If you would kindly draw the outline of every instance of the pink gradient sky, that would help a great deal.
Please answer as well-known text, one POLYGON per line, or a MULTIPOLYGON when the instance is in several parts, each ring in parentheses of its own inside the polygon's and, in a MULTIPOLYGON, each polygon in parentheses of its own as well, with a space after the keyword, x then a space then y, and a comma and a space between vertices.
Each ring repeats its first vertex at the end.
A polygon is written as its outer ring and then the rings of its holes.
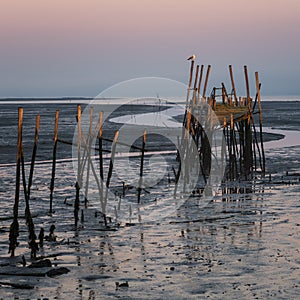
POLYGON ((186 58, 195 52, 199 64, 212 64, 210 87, 219 86, 222 81, 229 84, 228 65, 232 63, 240 95, 244 95, 243 65, 248 65, 250 76, 253 81, 255 71, 259 71, 262 84, 262 94, 270 95, 300 94, 300 65, 299 61, 300 45, 300 0, 253 0, 249 1, 235 0, 187 0, 183 1, 165 0, 51 0, 2 0, 0 14, 0 97, 61 96, 95 96, 105 88, 121 81, 137 77, 150 76, 161 76, 187 83, 188 65, 186 58))

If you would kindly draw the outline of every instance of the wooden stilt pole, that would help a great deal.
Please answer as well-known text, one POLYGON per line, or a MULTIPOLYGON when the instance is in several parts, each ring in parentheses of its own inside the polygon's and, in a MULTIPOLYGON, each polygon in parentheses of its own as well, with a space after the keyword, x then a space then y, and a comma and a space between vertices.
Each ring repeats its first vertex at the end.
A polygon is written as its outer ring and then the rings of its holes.
POLYGON ((224 138, 222 142, 221 151, 221 162, 222 170, 224 170, 224 168, 226 166, 226 132, 227 122, 226 117, 224 117, 223 122, 223 134, 224 138), (224 166, 224 159, 225 161, 225 166, 224 166), (224 140, 225 142, 225 143, 223 142, 224 140))
POLYGON ((233 134, 234 126, 233 119, 233 115, 231 112, 230 117, 230 138, 229 136, 230 142, 229 142, 230 144, 229 159, 230 169, 230 180, 233 180, 234 178, 234 143, 233 134))
POLYGON ((245 128, 246 132, 246 145, 245 149, 246 159, 245 163, 246 161, 245 167, 246 165, 245 174, 246 176, 250 174, 252 167, 252 136, 250 120, 252 115, 252 105, 250 96, 250 92, 248 76, 247 66, 244 66, 244 70, 246 86, 247 97, 248 113, 248 119, 247 119, 245 128))
POLYGON ((79 104, 77 107, 77 126, 78 130, 77 145, 78 159, 77 178, 76 185, 75 183, 76 193, 74 205, 74 216, 75 226, 77 226, 79 219, 79 215, 78 217, 80 201, 79 199, 80 191, 82 177, 81 168, 81 136, 82 132, 81 123, 81 107, 79 104))
POLYGON ((239 124, 239 135, 240 153, 239 159, 240 163, 240 174, 243 174, 245 169, 245 133, 244 131, 245 127, 245 123, 244 121, 240 121, 239 124))
POLYGON ((194 115, 194 110, 197 104, 197 88, 199 72, 199 65, 197 65, 196 68, 194 84, 193 89, 192 105, 191 110, 194 115))
POLYGON ((104 202, 103 197, 103 182, 104 178, 103 171, 103 143, 102 145, 103 139, 103 112, 100 112, 99 115, 99 126, 98 139, 98 143, 99 149, 98 147, 99 153, 99 160, 100 178, 100 191, 99 189, 100 196, 100 200, 101 204, 104 202))
POLYGON ((104 211, 102 211, 104 218, 105 226, 107 226, 106 209, 107 202, 108 198, 108 192, 110 184, 112 174, 113 170, 113 166, 115 155, 117 142, 119 134, 119 133, 118 129, 115 133, 114 139, 112 144, 111 153, 110 163, 107 177, 106 184, 105 197, 102 209, 104 211))
POLYGON ((221 83, 222 87, 222 97, 223 103, 228 103, 228 94, 226 90, 225 84, 223 82, 221 83))
POLYGON ((141 157, 140 174, 139 178, 138 187, 138 203, 140 203, 140 199, 142 188, 143 180, 143 176, 144 160, 144 156, 146 140, 146 131, 145 129, 143 136, 142 148, 141 157))
POLYGON ((211 67, 211 65, 208 65, 207 72, 206 71, 206 75, 203 91, 203 95, 202 95, 204 99, 206 96, 206 91, 208 83, 209 76, 211 67))
POLYGON ((252 163, 253 165, 252 158, 252 137, 250 119, 251 121, 251 115, 249 114, 247 119, 246 122, 245 131, 246 129, 245 135, 246 139, 245 150, 246 157, 245 166, 246 166, 245 173, 246 179, 248 174, 250 174, 252 170, 252 163))
MULTIPOLYGON (((94 167, 91 157, 91 146, 87 141, 83 133, 81 133, 80 137, 83 143, 84 148, 84 152, 86 156, 86 160, 90 165, 91 170, 96 182, 98 189, 100 197, 100 201, 103 209, 104 205, 103 196, 103 182, 100 180, 101 181, 99 181, 98 175, 94 167)), ((78 207, 78 212, 79 210, 79 205, 78 207)), ((97 128, 96 129, 97 131, 97 128)), ((96 131, 95 132, 96 134, 96 131)), ((93 135, 94 137, 94 134, 93 135)))
POLYGON ((15 200, 13 210, 13 221, 10 227, 9 239, 10 243, 9 244, 9 253, 11 254, 11 258, 15 256, 15 250, 18 244, 17 239, 19 235, 18 211, 19 205, 20 183, 20 181, 21 161, 22 145, 22 137, 23 115, 23 108, 19 107, 18 112, 18 141, 17 148, 16 169, 16 173, 15 194, 15 200))
POLYGON ((231 152, 230 135, 229 129, 230 125, 230 118, 229 121, 229 126, 227 123, 227 119, 225 116, 224 121, 224 133, 226 144, 227 150, 226 154, 228 153, 227 161, 228 163, 228 171, 227 178, 229 178, 230 180, 231 172, 231 152))
POLYGON ((29 200, 30 198, 30 194, 32 183, 34 169, 35 161, 37 150, 39 133, 40 123, 40 115, 37 115, 36 118, 35 136, 34 148, 33 149, 31 163, 29 178, 27 192, 29 200))
POLYGON ((184 177, 184 181, 183 192, 185 192, 187 183, 189 182, 189 174, 190 170, 189 165, 190 160, 189 158, 190 154, 189 147, 189 143, 190 135, 192 135, 192 114, 190 110, 188 110, 187 115, 187 126, 186 128, 184 140, 185 140, 184 144, 185 150, 184 150, 186 154, 185 156, 184 163, 185 168, 184 177))
POLYGON ((103 143, 102 145, 103 139, 103 112, 100 112, 99 115, 99 131, 98 135, 99 149, 99 156, 100 174, 100 178, 103 183, 103 143))
POLYGON ((232 89, 234 94, 235 105, 238 106, 238 98, 237 98, 235 85, 234 78, 233 74, 232 65, 229 65, 230 78, 231 78, 232 89))
POLYGON ((52 214, 53 208, 53 199, 54 183, 55 179, 56 163, 56 154, 57 148, 58 130, 59 112, 59 110, 56 110, 55 120, 54 137, 53 153, 52 168, 52 173, 50 187, 50 214, 52 214))
POLYGON ((189 105, 190 89, 191 91, 192 81, 193 76, 194 64, 194 60, 191 60, 190 71, 188 86, 186 100, 186 109, 187 109, 189 105))
POLYGON ((261 148, 262 158, 262 170, 263 176, 265 173, 265 158, 264 149, 263 138, 262 121, 262 112, 261 101, 260 88, 258 72, 255 72, 256 84, 257 93, 258 99, 259 117, 260 135, 261 148))
POLYGON ((250 90, 249 83, 248 74, 247 67, 245 64, 244 69, 245 81, 246 85, 247 101, 249 112, 251 109, 251 105, 250 90))
POLYGON ((31 162, 30 172, 28 184, 28 187, 26 187, 26 177, 25 172, 24 155, 23 146, 22 149, 21 159, 22 163, 22 170, 23 186, 25 198, 25 212, 26 226, 27 224, 29 234, 28 239, 29 248, 31 249, 31 256, 32 258, 36 258, 36 254, 39 248, 37 242, 36 244, 36 239, 37 237, 35 233, 34 226, 30 210, 30 190, 32 183, 33 174, 36 152, 37 151, 38 135, 40 122, 40 118, 39 114, 36 118, 35 139, 34 145, 31 162))
POLYGON ((198 89, 197 97, 198 101, 198 105, 199 105, 200 97, 201 86, 203 74, 203 71, 204 65, 201 65, 200 71, 200 75, 198 84, 198 88, 197 91, 198 89))
MULTIPOLYGON (((256 148, 259 156, 259 162, 261 170, 263 170, 262 162, 262 158, 261 151, 259 145, 259 143, 257 137, 257 132, 256 130, 253 115, 251 119, 252 123, 253 133, 254 133, 253 146, 254 157, 253 158, 255 162, 255 170, 257 169, 256 158, 256 152, 255 148, 256 148)), ((258 93, 256 93, 255 103, 253 107, 253 111, 254 109, 255 105, 257 102, 258 97, 258 93)), ((260 83, 259 85, 259 90, 260 88, 260 83)))
MULTIPOLYGON (((87 207, 88 201, 88 193, 89 185, 90 167, 90 160, 88 160, 87 163, 87 171, 86 178, 85 191, 85 195, 84 199, 85 207, 87 207)), ((90 107, 90 122, 89 127, 88 144, 90 149, 92 144, 93 138, 92 134, 93 135, 92 131, 93 127, 93 107, 90 107)))
MULTIPOLYGON (((179 179, 180 177, 182 166, 183 153, 185 145, 184 146, 185 140, 182 136, 181 142, 179 141, 179 137, 177 137, 178 143, 177 157, 176 159, 178 162, 178 170, 176 174, 175 170, 174 168, 175 179, 174 196, 175 197, 177 192, 179 179)), ((182 135, 184 135, 184 127, 183 125, 183 130, 182 135)))

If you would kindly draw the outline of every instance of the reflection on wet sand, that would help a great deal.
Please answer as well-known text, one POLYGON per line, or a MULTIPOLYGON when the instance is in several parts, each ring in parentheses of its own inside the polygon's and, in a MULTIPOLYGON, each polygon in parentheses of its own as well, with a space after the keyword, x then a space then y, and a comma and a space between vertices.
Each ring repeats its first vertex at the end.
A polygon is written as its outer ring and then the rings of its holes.
MULTIPOLYGON (((268 172, 272 176, 264 179, 258 177, 255 182, 247 181, 224 185, 206 206, 199 206, 200 199, 196 193, 186 201, 170 216, 154 222, 109 224, 109 230, 103 231, 103 226, 99 202, 91 200, 86 208, 82 207, 84 214, 84 220, 79 220, 78 227, 74 227, 73 213, 74 189, 75 180, 70 161, 62 161, 58 163, 56 185, 53 202, 54 211, 52 215, 47 214, 49 203, 49 178, 51 178, 51 169, 47 163, 36 166, 36 175, 31 193, 32 214, 38 231, 42 226, 47 233, 53 223, 56 227, 56 241, 44 241, 43 247, 38 254, 49 258, 56 267, 64 266, 70 269, 70 273, 56 277, 33 277, 0 275, 0 281, 27 283, 34 286, 34 290, 14 289, 8 286, 1 286, 0 299, 40 299, 44 298, 71 299, 199 299, 206 298, 229 299, 264 299, 268 298, 289 299, 297 299, 300 292, 300 282, 299 195, 300 191, 299 146, 289 148, 276 148, 266 152, 268 172), (120 284, 128 282, 128 286, 116 288, 116 281, 120 284)), ((8 166, 0 169, 1 214, 0 219, 0 269, 2 273, 10 267, 7 253, 9 228, 13 208, 12 193, 15 169, 8 166)), ((21 200, 20 207, 20 244, 16 251, 17 268, 21 269, 21 254, 28 254, 26 225, 24 218, 25 205, 21 200)), ((166 182, 166 190, 171 182, 166 182)), ((135 193, 128 189, 135 198, 135 193)), ((123 187, 115 186, 116 190, 123 187)))

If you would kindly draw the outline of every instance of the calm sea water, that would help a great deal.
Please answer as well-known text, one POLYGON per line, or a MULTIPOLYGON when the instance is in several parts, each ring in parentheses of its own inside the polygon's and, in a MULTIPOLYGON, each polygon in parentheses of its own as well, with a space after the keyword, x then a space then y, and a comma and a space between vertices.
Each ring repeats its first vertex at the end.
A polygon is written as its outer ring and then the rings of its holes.
MULTIPOLYGON (((77 103, 81 103, 83 110, 86 106, 87 100, 36 100, 28 100, 24 101, 5 101, 1 100, 0 105, 0 164, 10 163, 14 163, 16 158, 17 132, 17 123, 18 107, 24 107, 24 119, 23 140, 25 157, 30 158, 35 129, 35 118, 38 113, 41 117, 40 134, 40 142, 37 160, 49 160, 52 156, 52 143, 54 132, 55 111, 60 110, 59 133, 59 137, 64 140, 71 142, 74 134, 76 125, 77 103)), ((275 97, 266 97, 262 103, 263 109, 263 126, 275 129, 290 130, 299 130, 300 106, 300 97, 294 96, 280 96, 275 97)), ((97 110, 113 111, 113 113, 109 118, 119 115, 132 115, 141 113, 151 111, 151 107, 143 107, 123 106, 115 111, 109 108, 105 100, 105 105, 101 105, 97 110)), ((114 124, 106 121, 104 130, 107 137, 112 138, 114 132, 116 128, 114 124)), ((71 157, 70 147, 65 147, 58 152, 58 158, 62 158, 71 157)))

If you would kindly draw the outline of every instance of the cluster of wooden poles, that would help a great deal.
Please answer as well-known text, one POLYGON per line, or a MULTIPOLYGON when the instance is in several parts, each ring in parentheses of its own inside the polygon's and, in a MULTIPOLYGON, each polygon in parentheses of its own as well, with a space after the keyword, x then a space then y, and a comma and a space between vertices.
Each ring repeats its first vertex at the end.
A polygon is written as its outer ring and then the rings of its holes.
POLYGON ((262 113, 260 89, 261 85, 259 82, 258 72, 255 72, 256 92, 255 100, 251 99, 247 67, 248 66, 244 66, 244 71, 246 87, 246 97, 237 97, 232 67, 230 64, 229 71, 232 88, 229 95, 223 82, 219 88, 214 87, 210 96, 206 96, 207 87, 211 66, 208 64, 203 90, 201 88, 204 66, 197 65, 194 71, 194 60, 191 60, 190 74, 186 102, 186 111, 184 121, 184 127, 189 133, 190 138, 198 145, 201 168, 204 177, 209 174, 211 162, 211 129, 215 126, 222 126, 227 149, 222 151, 226 157, 226 180, 247 179, 253 178, 254 173, 259 170, 264 176, 265 170, 265 160, 263 140, 262 121, 262 113), (259 113, 259 136, 256 128, 254 114, 259 113), (203 103, 208 104, 211 109, 206 110, 205 115, 206 120, 203 121, 203 103), (210 116, 212 110, 218 118, 218 123, 210 116), (217 94, 220 89, 221 94, 217 94), (221 98, 220 102, 217 98, 221 98))
MULTIPOLYGON (((90 107, 89 116, 89 127, 86 133, 82 128, 81 106, 77 105, 77 140, 76 144, 77 148, 77 181, 75 185, 76 189, 76 194, 74 208, 74 213, 75 225, 76 227, 79 219, 80 194, 80 190, 84 185, 85 205, 87 208, 89 191, 90 173, 91 173, 96 183, 99 196, 99 200, 101 205, 101 211, 106 228, 107 226, 107 218, 106 214, 110 187, 113 171, 117 144, 124 145, 124 143, 119 140, 119 130, 115 130, 114 138, 110 139, 103 136, 103 112, 99 112, 99 119, 94 129, 93 126, 93 106, 90 107), (93 163, 91 154, 92 146, 96 139, 98 142, 98 148, 93 149, 98 152, 99 172, 93 163), (104 151, 110 153, 108 168, 106 178, 104 175, 104 160, 103 155, 104 151), (104 149, 103 142, 107 142, 111 144, 110 150, 104 149), (85 173, 85 185, 82 183, 85 173)), ((137 187, 137 203, 140 203, 143 183, 144 160, 146 141, 146 131, 144 131, 142 141, 141 147, 133 145, 125 145, 140 151, 140 164, 139 179, 137 187)), ((126 187, 124 182, 122 182, 123 189, 122 196, 125 197, 125 193, 126 187)), ((115 206, 115 215, 118 216, 118 210, 115 206)), ((57 140, 63 143, 70 143, 62 140, 57 140)), ((119 202, 118 207, 121 206, 119 202)))
MULTIPOLYGON (((74 216, 75 226, 77 226, 79 220, 80 202, 80 191, 83 185, 84 172, 86 171, 85 194, 85 208, 88 204, 88 192, 90 177, 90 173, 92 173, 98 188, 102 214, 105 226, 107 227, 106 207, 108 199, 109 190, 112 176, 117 143, 118 143, 119 131, 116 131, 113 139, 103 138, 103 112, 99 112, 99 121, 93 130, 93 107, 90 108, 90 125, 87 133, 83 133, 81 118, 82 116, 81 105, 77 105, 77 142, 75 142, 77 149, 77 177, 75 186, 76 194, 74 204, 74 216), (92 161, 91 151, 93 142, 96 138, 98 141, 98 147, 94 149, 99 153, 99 172, 95 167, 92 161), (103 153, 109 152, 110 156, 107 176, 105 178, 104 174, 103 153), (103 141, 111 143, 111 149, 107 150, 103 148, 103 141)), ((23 118, 23 107, 18 108, 18 138, 16 168, 15 198, 13 210, 13 221, 10 227, 9 242, 9 252, 13 257, 15 254, 15 250, 18 244, 19 228, 18 216, 19 212, 20 189, 21 179, 22 179, 25 198, 25 216, 29 234, 28 239, 28 244, 31 251, 31 255, 34 259, 39 248, 36 241, 37 237, 35 233, 34 225, 30 210, 30 192, 32 184, 35 162, 38 145, 40 121, 40 114, 36 118, 35 136, 29 175, 28 186, 26 183, 26 179, 24 157, 24 152, 22 140, 23 118)), ((55 185, 57 154, 57 149, 58 143, 75 146, 73 142, 63 140, 58 137, 59 127, 59 110, 56 110, 53 143, 52 166, 50 186, 50 192, 49 213, 53 214, 53 197, 55 185)), ((143 135, 141 148, 133 145, 132 148, 141 151, 140 179, 138 183, 137 192, 137 200, 140 204, 143 180, 144 157, 146 141, 146 130, 143 135)), ((125 196, 125 185, 123 181, 123 196, 125 196)), ((81 215, 82 221, 85 216, 81 215)))
POLYGON ((24 152, 22 140, 23 114, 23 108, 18 108, 18 143, 17 150, 16 173, 16 177, 15 200, 13 210, 13 221, 10 227, 9 242, 9 252, 13 257, 15 254, 15 250, 18 244, 17 239, 19 235, 19 224, 18 220, 19 202, 20 195, 21 173, 22 175, 22 180, 25 199, 25 217, 26 223, 28 230, 28 243, 31 250, 31 256, 36 258, 36 253, 39 247, 36 241, 37 237, 35 233, 34 225, 31 214, 30 209, 30 193, 32 184, 34 168, 38 142, 38 136, 40 124, 40 118, 39 114, 36 118, 35 136, 30 168, 30 171, 28 180, 28 184, 26 184, 26 179, 24 159, 24 152))

